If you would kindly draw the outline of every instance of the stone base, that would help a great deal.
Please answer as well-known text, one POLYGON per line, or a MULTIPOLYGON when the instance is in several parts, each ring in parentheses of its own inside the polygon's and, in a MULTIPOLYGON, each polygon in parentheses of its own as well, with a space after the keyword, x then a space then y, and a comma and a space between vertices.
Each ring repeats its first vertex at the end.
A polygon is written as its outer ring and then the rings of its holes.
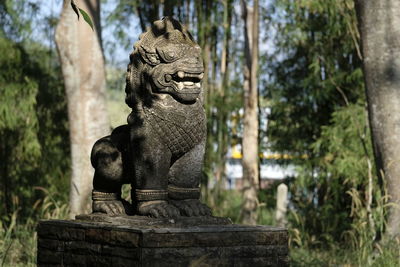
POLYGON ((286 229, 266 226, 251 226, 230 224, 229 219, 213 217, 194 217, 188 218, 182 217, 175 221, 169 220, 156 220, 145 217, 135 216, 123 216, 113 217, 93 214, 76 216, 78 220, 54 220, 40 221, 38 227, 38 255, 37 260, 38 266, 163 266, 173 267, 180 266, 288 266, 288 239, 286 229))

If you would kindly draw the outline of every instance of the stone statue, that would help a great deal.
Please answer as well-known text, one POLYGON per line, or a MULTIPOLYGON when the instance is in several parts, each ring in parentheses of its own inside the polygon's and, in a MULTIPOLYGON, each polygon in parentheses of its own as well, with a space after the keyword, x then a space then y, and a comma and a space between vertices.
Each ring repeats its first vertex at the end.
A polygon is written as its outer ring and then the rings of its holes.
POLYGON ((199 201, 200 195, 199 185, 205 147, 206 121, 203 106, 201 82, 204 70, 199 47, 188 32, 176 20, 167 17, 154 23, 151 28, 141 36, 130 56, 126 80, 126 103, 133 109, 128 118, 128 124, 117 127, 111 134, 97 141, 92 150, 91 160, 95 170, 93 185, 93 214, 76 215, 75 220, 41 220, 38 225, 38 247, 37 260, 38 266, 67 266, 195 266, 289 266, 288 247, 288 234, 286 229, 267 226, 234 225, 229 218, 213 217, 208 207, 199 201), (132 205, 121 198, 121 186, 128 183, 132 185, 132 205), (106 215, 134 215, 130 216, 105 216, 106 215))
POLYGON ((102 212, 110 215, 127 214, 145 215, 157 218, 174 218, 178 216, 204 216, 211 215, 210 209, 199 201, 200 195, 199 185, 205 147, 206 129, 206 120, 203 105, 201 82, 204 72, 200 46, 196 44, 191 35, 179 22, 166 16, 163 20, 155 21, 150 29, 141 35, 130 56, 126 79, 126 103, 133 109, 128 118, 128 124, 116 128, 111 135, 97 141, 92 150, 91 161, 95 171, 93 184, 94 188, 92 195, 93 203, 93 212, 102 212), (121 186, 125 183, 132 183, 132 205, 121 198, 121 186))

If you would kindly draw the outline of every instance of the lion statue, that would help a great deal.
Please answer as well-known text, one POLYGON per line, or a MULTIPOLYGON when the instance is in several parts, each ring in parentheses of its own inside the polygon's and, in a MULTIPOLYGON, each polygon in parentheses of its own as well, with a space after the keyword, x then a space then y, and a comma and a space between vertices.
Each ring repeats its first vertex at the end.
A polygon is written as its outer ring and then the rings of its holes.
POLYGON ((149 30, 141 34, 130 56, 126 78, 126 102, 132 110, 127 120, 128 124, 116 128, 111 135, 98 140, 92 149, 91 162, 95 170, 92 195, 93 203, 93 212, 99 212, 111 215, 134 214, 162 218, 174 218, 178 216, 211 216, 211 210, 200 202, 200 182, 205 148, 206 128, 206 120, 203 105, 201 82, 204 72, 201 50, 189 32, 177 21, 170 17, 154 22, 149 30), (121 186, 131 182, 132 205, 121 198, 121 186))

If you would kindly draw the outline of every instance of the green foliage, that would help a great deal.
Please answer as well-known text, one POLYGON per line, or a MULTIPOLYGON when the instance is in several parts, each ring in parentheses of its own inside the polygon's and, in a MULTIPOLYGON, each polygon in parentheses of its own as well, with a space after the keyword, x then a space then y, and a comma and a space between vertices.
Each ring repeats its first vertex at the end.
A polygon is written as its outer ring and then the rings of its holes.
POLYGON ((291 202, 296 208, 291 215, 293 243, 300 246, 324 247, 332 245, 339 240, 355 249, 365 250, 363 256, 366 257, 372 247, 376 237, 380 234, 384 227, 385 207, 387 199, 374 175, 369 129, 367 124, 365 106, 359 102, 340 109, 332 114, 331 125, 322 127, 321 137, 312 146, 314 153, 324 152, 322 157, 315 158, 314 177, 310 177, 310 170, 303 166, 300 175, 290 186, 290 191, 292 195, 291 202))
MULTIPOLYGON (((67 122, 66 105, 60 70, 48 49, 34 43, 18 44, 4 37, 0 37, 0 47, 3 52, 0 56, 0 157, 1 163, 0 168, 1 177, 0 182, 0 216, 4 222, 9 222, 13 213, 20 207, 29 207, 43 195, 32 187, 40 186, 67 193, 67 182, 69 171, 69 147, 67 122)), ((24 208, 19 211, 19 216, 21 220, 31 215, 34 211, 28 208, 24 208)), ((66 193, 62 196, 66 201, 66 193)))
POLYGON ((36 266, 37 242, 36 225, 38 218, 47 219, 66 219, 68 214, 68 210, 66 202, 59 196, 52 194, 47 190, 43 188, 36 188, 44 193, 44 197, 42 199, 38 199, 31 208, 33 212, 31 216, 20 218, 20 214, 21 208, 15 210, 12 215, 9 222, 4 221, 0 221, 0 266, 36 266), (21 221, 25 221, 22 224, 21 221))
POLYGON ((349 22, 353 23, 355 19, 354 9, 346 8, 346 3, 351 1, 295 1, 283 0, 276 3, 280 8, 277 12, 281 12, 286 15, 279 19, 277 25, 279 33, 276 39, 276 51, 271 64, 272 66, 270 89, 270 96, 272 100, 272 111, 269 130, 270 140, 274 148, 280 151, 289 151, 293 153, 313 155, 310 145, 320 136, 322 130, 320 126, 328 124, 332 114, 337 106, 345 106, 347 102, 354 102, 358 99, 363 98, 363 84, 360 59, 358 58, 350 32, 356 30, 347 26, 349 22))
MULTIPOLYGON (((218 194, 211 194, 206 200, 207 203, 211 208, 213 212, 213 216, 226 217, 230 218, 233 223, 242 223, 241 213, 243 198, 241 192, 233 190, 220 190, 218 194)), ((262 225, 275 225, 275 203, 271 206, 264 202, 260 200, 260 204, 257 210, 257 224, 262 225)), ((260 199, 264 198, 265 192, 261 192, 259 198, 260 199)))
MULTIPOLYGON (((272 150, 294 156, 292 162, 297 166, 298 176, 287 181, 290 190, 289 221, 291 264, 295 266, 363 265, 380 266, 398 266, 400 246, 397 242, 377 243, 385 227, 387 200, 385 181, 376 179, 371 147, 370 134, 366 111, 361 63, 353 0, 275 0, 266 11, 267 25, 275 28, 273 55, 261 59, 260 72, 269 71, 264 92, 266 99, 260 99, 261 106, 271 106, 268 127, 269 145, 272 150)), ((38 7, 37 1, 0 1, 0 147, 0 254, 0 265, 31 266, 35 265, 36 245, 35 229, 38 218, 65 218, 67 214, 67 198, 69 170, 69 145, 66 104, 59 68, 54 51, 30 40, 32 18, 38 7)), ((112 25, 116 37, 129 47, 132 43, 127 36, 137 39, 125 30, 136 15, 142 29, 162 13, 174 14, 187 24, 207 55, 208 78, 205 82, 209 132, 208 149, 205 172, 210 177, 220 176, 217 184, 223 184, 223 169, 227 146, 240 142, 242 95, 242 41, 239 37, 242 27, 233 7, 238 1, 135 1, 121 0, 107 19, 108 26, 112 25), (225 77, 221 70, 221 49, 227 48, 229 65, 225 77)), ((206 199, 216 216, 228 216, 236 223, 240 223, 242 197, 240 192, 223 190, 217 186, 206 199)), ((275 225, 275 185, 268 190, 259 192, 258 223, 275 225)), ((119 89, 110 91, 111 106, 121 108, 121 80, 111 78, 108 85, 119 89)), ((123 195, 129 198, 130 188, 125 185, 123 195)), ((50 33, 55 21, 54 17, 48 28, 50 33)), ((76 8, 77 15, 84 14, 76 8)))
MULTIPOLYGON (((40 157, 40 146, 37 134, 38 124, 38 120, 36 112, 36 95, 38 91, 38 83, 26 75, 27 69, 22 60, 26 59, 26 54, 23 49, 2 38, 0 41, 0 50, 5 51, 0 58, 1 73, 0 82, 0 97, 1 101, 0 110, 0 120, 1 152, 2 163, 1 168, 3 193, 1 196, 2 200, 1 213, 7 212, 11 212, 11 188, 19 189, 17 185, 23 182, 27 182, 20 178, 25 173, 33 170, 38 167, 35 163, 34 159, 40 157), (27 168, 17 168, 24 164, 27 168)), ((25 194, 28 192, 18 192, 18 194, 25 194)))
POLYGON ((74 0, 71 0, 71 6, 74 11, 79 19, 80 17, 79 13, 80 14, 81 14, 84 19, 89 26, 90 26, 93 31, 94 29, 93 23, 91 18, 87 13, 87 12, 80 8, 75 4, 74 0))
POLYGON ((0 266, 35 266, 36 250, 36 224, 39 218, 65 218, 67 211, 67 186, 69 174, 69 140, 65 94, 63 87, 60 68, 54 50, 32 40, 32 25, 40 20, 40 25, 35 25, 37 32, 45 28, 45 32, 51 32, 55 19, 51 16, 44 18, 36 18, 39 7, 38 0, 20 1, 5 0, 0 2, 0 82, 0 242, 0 266), (51 192, 60 192, 56 194, 51 192))
POLYGON ((94 28, 92 20, 90 17, 83 9, 79 8, 79 11, 82 15, 87 24, 90 26, 93 31, 94 29, 94 28))
POLYGON ((321 249, 350 248, 357 256, 352 259, 362 263, 367 259, 384 228, 384 222, 387 200, 382 181, 378 181, 375 172, 365 100, 354 5, 352 0, 337 1, 309 0, 296 1, 286 0, 275 0, 277 19, 275 26, 278 30, 275 55, 269 83, 272 111, 268 127, 270 144, 273 150, 294 155, 303 155, 307 157, 294 157, 293 162, 297 167, 298 176, 289 183, 291 212, 289 217, 291 238, 291 245, 305 249, 316 248, 321 249))
POLYGON ((376 244, 376 248, 375 252, 371 255, 370 255, 368 264, 371 266, 378 267, 384 267, 399 266, 400 262, 400 243, 398 239, 396 239, 383 244, 383 245, 376 244))
POLYGON ((67 213, 67 185, 69 174, 69 148, 66 107, 63 88, 59 69, 52 61, 48 50, 35 43, 31 43, 28 49, 5 38, 0 38, 0 48, 2 52, 0 56, 0 159, 0 202, 0 263, 5 266, 34 266, 36 255, 36 224, 38 219, 55 218, 65 218, 67 213), (50 192, 61 192, 56 194, 50 192))
POLYGON ((392 241, 381 246, 381 245, 376 244, 374 251, 370 253, 368 257, 361 257, 360 251, 349 249, 345 247, 335 246, 328 250, 316 249, 312 250, 301 248, 292 248, 290 251, 290 266, 296 267, 299 266, 353 266, 363 266, 386 267, 399 266, 400 262, 400 246, 398 242, 392 241))
MULTIPOLYGON (((291 233, 290 260, 290 266, 389 266, 398 266, 400 255, 400 245, 398 241, 392 241, 385 243, 376 243, 371 246, 371 242, 366 242, 358 247, 350 246, 346 243, 328 242, 329 248, 322 246, 313 249, 305 244, 298 246, 294 246, 292 242, 299 242, 292 239, 296 238, 296 233, 300 232, 298 228, 290 228, 291 233), (368 251, 367 256, 364 251, 368 251)), ((240 192, 229 190, 222 190, 218 196, 218 199, 208 198, 208 204, 212 208, 214 216, 230 217, 234 223, 241 223, 240 215, 242 199, 240 192)), ((258 219, 257 224, 264 225, 276 225, 275 218, 275 212, 274 205, 276 204, 268 199, 275 199, 273 192, 277 185, 273 185, 266 191, 259 192, 260 205, 257 211, 258 215, 258 219)), ((361 225, 360 232, 369 233, 361 225)), ((334 218, 334 212, 330 216, 334 218)), ((309 242, 305 239, 305 243, 309 242)))

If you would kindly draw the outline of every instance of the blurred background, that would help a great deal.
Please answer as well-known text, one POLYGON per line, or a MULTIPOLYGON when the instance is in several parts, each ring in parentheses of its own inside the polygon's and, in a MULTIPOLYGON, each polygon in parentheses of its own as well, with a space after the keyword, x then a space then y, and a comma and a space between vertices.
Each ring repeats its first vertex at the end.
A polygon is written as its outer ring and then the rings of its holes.
MULTIPOLYGON (((353 0, 277 0, 257 1, 221 0, 217 1, 165 0, 140 1, 132 0, 75 0, 74 4, 83 11, 74 12, 70 1, 40 0, 13 1, 0 0, 0 266, 35 266, 36 248, 36 224, 39 219, 65 219, 89 209, 88 193, 78 201, 72 192, 75 186, 91 191, 92 171, 89 160, 91 146, 99 138, 110 133, 113 128, 125 123, 130 110, 125 103, 125 73, 132 47, 151 22, 171 14, 188 28, 202 49, 206 72, 203 81, 208 130, 207 145, 202 183, 203 200, 212 208, 215 216, 228 216, 236 223, 288 226, 290 237, 291 265, 296 266, 357 266, 361 265, 394 266, 399 263, 399 244, 383 245, 379 242, 385 229, 388 201, 385 181, 376 176, 367 112, 356 15, 353 0)), ((129 198, 130 185, 124 186, 124 196, 129 198)))

